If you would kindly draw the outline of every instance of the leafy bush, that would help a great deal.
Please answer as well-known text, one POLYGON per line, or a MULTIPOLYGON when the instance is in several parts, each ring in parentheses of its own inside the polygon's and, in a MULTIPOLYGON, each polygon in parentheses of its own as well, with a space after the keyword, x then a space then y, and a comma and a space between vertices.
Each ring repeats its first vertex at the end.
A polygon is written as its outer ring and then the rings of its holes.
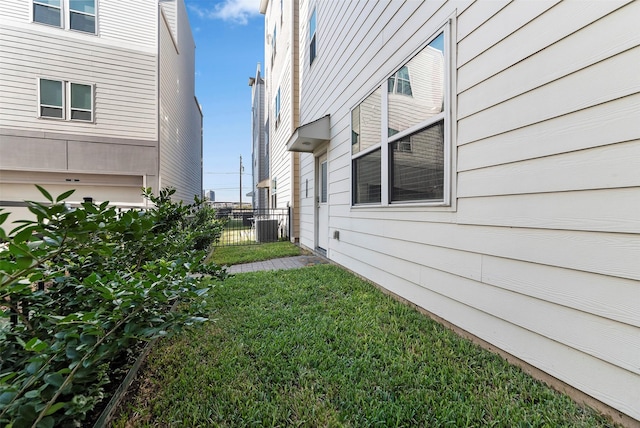
MULTIPOLYGON (((29 202, 29 209, 36 217, 36 221, 26 221, 8 234, 0 227, 0 359, 0 425, 16 428, 25 427, 81 426, 88 412, 104 399, 105 388, 115 370, 121 366, 135 344, 177 332, 183 327, 206 321, 204 299, 209 290, 206 282, 196 278, 192 273, 201 272, 224 278, 225 272, 216 266, 204 264, 205 249, 221 235, 222 226, 213 220, 214 212, 197 198, 192 205, 171 202, 172 189, 162 189, 157 197, 147 188, 143 194, 155 204, 154 208, 144 211, 132 210, 121 212, 105 203, 98 205, 84 202, 80 208, 71 208, 62 202, 72 191, 54 198, 42 188, 38 187, 51 204, 29 202)), ((0 212, 0 225, 6 221, 8 214, 0 212)))

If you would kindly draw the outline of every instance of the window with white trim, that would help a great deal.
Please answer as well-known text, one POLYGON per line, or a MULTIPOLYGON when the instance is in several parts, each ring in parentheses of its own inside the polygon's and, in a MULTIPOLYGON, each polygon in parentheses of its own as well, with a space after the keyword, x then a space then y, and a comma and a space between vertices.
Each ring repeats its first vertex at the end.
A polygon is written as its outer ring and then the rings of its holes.
POLYGON ((310 65, 313 63, 316 56, 316 8, 314 8, 312 12, 311 16, 309 20, 309 49, 310 65))
POLYGON ((64 119, 64 82, 46 79, 39 79, 39 116, 51 118, 64 119))
POLYGON ((62 0, 33 0, 33 21, 44 24, 58 27, 62 27, 62 0))
POLYGON ((281 92, 279 87, 275 98, 274 108, 275 126, 277 128, 280 122, 280 118, 281 98, 281 92))
POLYGON ((96 4, 97 0, 32 0, 32 16, 33 22, 59 27, 68 30, 78 31, 92 34, 96 34, 96 4))
POLYGON ((94 112, 94 85, 42 78, 38 81, 39 118, 45 118, 89 122, 93 122, 94 112))
POLYGON ((451 117, 448 106, 450 97, 447 87, 450 59, 450 54, 447 25, 407 62, 400 67, 381 85, 351 111, 352 137, 352 205, 368 204, 387 205, 397 203, 423 203, 431 205, 450 205, 450 135, 451 117))
POLYGON ((410 81, 408 67, 404 66, 388 79, 388 92, 390 93, 407 95, 408 96, 412 96, 411 85, 410 81))
POLYGON ((326 158, 321 164, 321 168, 320 189, 320 203, 326 203, 328 199, 328 174, 327 163, 326 158))
POLYGON ((95 0, 69 0, 69 29, 90 33, 95 33, 96 9, 95 0))
POLYGON ((70 120, 93 121, 93 87, 89 85, 74 83, 70 83, 70 120))

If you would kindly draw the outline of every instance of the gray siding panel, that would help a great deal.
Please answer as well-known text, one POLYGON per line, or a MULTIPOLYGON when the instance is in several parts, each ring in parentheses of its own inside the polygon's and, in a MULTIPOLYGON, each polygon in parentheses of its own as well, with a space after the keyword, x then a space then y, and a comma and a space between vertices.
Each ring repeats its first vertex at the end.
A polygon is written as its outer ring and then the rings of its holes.
POLYGON ((136 140, 99 138, 94 135, 83 138, 83 136, 46 133, 42 137, 16 132, 12 135, 4 134, 0 129, 0 168, 10 170, 59 171, 90 172, 99 171, 113 173, 136 173, 142 175, 155 176, 157 167, 157 146, 153 143, 136 140))
POLYGON ((154 175, 157 167, 157 151, 155 147, 149 147, 121 144, 109 144, 91 143, 80 141, 68 141, 68 169, 73 170, 107 171, 112 172, 117 171, 143 173, 147 175, 154 175))
POLYGON ((63 170, 67 169, 67 140, 42 138, 31 138, 9 135, 3 135, 0 129, 0 168, 16 168, 25 169, 30 168, 42 170, 63 170))

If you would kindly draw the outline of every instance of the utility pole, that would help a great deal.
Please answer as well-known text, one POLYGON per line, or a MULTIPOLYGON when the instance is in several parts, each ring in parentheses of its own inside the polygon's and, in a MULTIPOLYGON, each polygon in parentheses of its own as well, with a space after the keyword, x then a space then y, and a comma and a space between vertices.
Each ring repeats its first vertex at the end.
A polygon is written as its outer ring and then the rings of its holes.
POLYGON ((243 170, 242 161, 242 157, 240 154, 240 163, 239 180, 240 184, 239 201, 239 208, 242 209, 242 176, 243 170))

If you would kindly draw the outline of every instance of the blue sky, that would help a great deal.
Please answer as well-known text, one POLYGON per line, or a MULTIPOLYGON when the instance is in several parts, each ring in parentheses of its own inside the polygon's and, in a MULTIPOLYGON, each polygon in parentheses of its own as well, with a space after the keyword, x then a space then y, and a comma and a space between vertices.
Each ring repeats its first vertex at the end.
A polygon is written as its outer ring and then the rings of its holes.
POLYGON ((238 202, 239 198, 239 157, 242 156, 244 168, 242 202, 250 202, 246 194, 251 191, 251 146, 252 142, 251 121, 251 88, 248 84, 249 77, 255 76, 257 63, 263 64, 264 15, 259 14, 259 0, 185 0, 191 26, 196 45, 196 95, 203 109, 204 119, 203 166, 203 188, 216 191, 216 201, 238 202))

